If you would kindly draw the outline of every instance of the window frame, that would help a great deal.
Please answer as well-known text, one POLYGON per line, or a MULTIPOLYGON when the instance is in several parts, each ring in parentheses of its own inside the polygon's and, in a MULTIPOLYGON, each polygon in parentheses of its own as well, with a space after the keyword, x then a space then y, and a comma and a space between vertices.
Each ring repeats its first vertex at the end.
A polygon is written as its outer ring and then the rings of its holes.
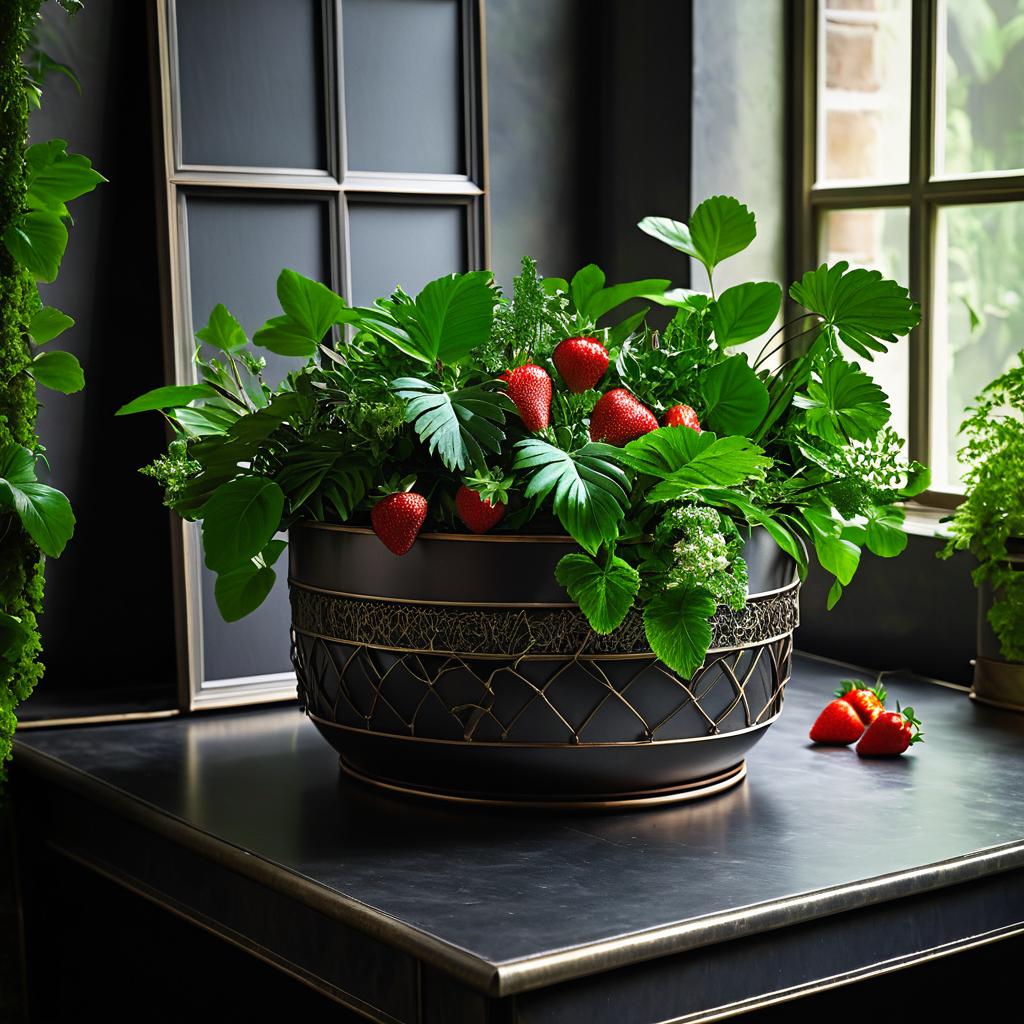
MULTIPOLYGON (((816 182, 819 5, 827 0, 797 0, 789 6, 790 69, 789 100, 792 137, 790 151, 790 231, 788 265, 789 280, 798 280, 803 273, 819 264, 819 241, 823 215, 834 210, 900 207, 909 209, 909 290, 921 306, 921 324, 909 335, 909 456, 926 464, 931 460, 932 423, 931 408, 935 246, 938 213, 941 207, 1024 200, 1024 175, 1021 171, 989 172, 958 176, 934 174, 938 97, 938 46, 943 0, 912 0, 910 119, 910 153, 908 182, 898 184, 822 185, 816 182)), ((952 509, 962 501, 962 495, 952 491, 927 490, 912 504, 926 508, 952 509)))
MULTIPOLYGON (((165 363, 169 383, 194 383, 194 328, 191 306, 186 199, 191 196, 316 201, 328 204, 329 286, 349 296, 352 280, 348 224, 350 203, 424 204, 465 208, 466 269, 481 269, 490 264, 489 200, 486 143, 487 123, 484 0, 459 0, 460 18, 464 174, 402 173, 347 170, 342 0, 319 0, 323 48, 324 128, 327 169, 191 165, 183 162, 176 0, 152 0, 150 7, 156 113, 158 200, 163 206, 159 227, 161 249, 165 363)), ((180 708, 187 710, 227 707, 295 698, 295 677, 292 671, 249 677, 212 680, 205 678, 202 609, 202 555, 198 524, 183 522, 173 532, 180 708)))

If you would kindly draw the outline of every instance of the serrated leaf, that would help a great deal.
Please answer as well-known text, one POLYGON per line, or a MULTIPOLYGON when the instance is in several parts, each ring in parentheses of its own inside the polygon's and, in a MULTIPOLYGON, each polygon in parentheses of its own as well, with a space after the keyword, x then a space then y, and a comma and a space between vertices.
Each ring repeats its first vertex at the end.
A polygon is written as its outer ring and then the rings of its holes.
POLYGON ((66 203, 91 191, 106 179, 93 168, 89 159, 80 154, 70 154, 66 153, 67 141, 60 139, 55 139, 29 146, 25 151, 26 174, 26 204, 30 209, 49 211, 61 217, 67 217, 66 203))
POLYGON ((624 517, 629 503, 629 476, 613 461, 619 450, 608 445, 591 443, 571 454, 537 438, 528 438, 517 443, 513 469, 529 471, 529 481, 523 497, 542 500, 551 495, 553 508, 566 530, 585 549, 594 555, 602 543, 613 543, 618 535, 618 525, 624 517))
POLYGON ((611 633, 620 625, 631 608, 639 590, 640 578, 636 570, 621 558, 613 555, 604 566, 584 554, 570 554, 564 556, 556 566, 555 575, 558 582, 579 606, 594 631, 604 635, 611 633))
POLYGON ((428 283, 415 298, 416 325, 420 338, 424 341, 423 351, 431 363, 438 359, 446 365, 460 362, 489 339, 498 294, 491 285, 493 278, 490 271, 474 271, 443 277, 428 283))
POLYGON ((875 436, 890 418, 890 408, 885 393, 879 385, 856 365, 839 359, 832 359, 820 368, 818 379, 809 381, 806 395, 798 394, 793 397, 793 405, 805 411, 804 422, 810 432, 836 445, 845 445, 851 440, 866 440, 875 436))
POLYGON ((689 679, 703 663, 712 639, 711 619, 717 608, 716 600, 707 590, 695 587, 677 587, 656 591, 646 603, 643 617, 648 643, 657 657, 684 679, 689 679))
POLYGON ((28 367, 28 372, 41 386, 69 395, 83 389, 85 383, 83 370, 77 358, 72 353, 57 350, 38 353, 28 367))
POLYGON ((71 317, 54 307, 43 306, 35 313, 30 321, 28 331, 34 343, 41 346, 54 339, 74 325, 75 321, 71 317))
POLYGON ((211 313, 207 325, 196 332, 196 338, 202 342, 224 352, 231 352, 243 347, 248 343, 248 339, 242 326, 223 304, 217 304, 211 313))
POLYGON ((68 239, 68 231, 59 215, 46 210, 33 210, 18 217, 8 226, 3 235, 3 241, 11 256, 31 273, 36 280, 49 283, 56 279, 68 239))
POLYGON ((824 317, 826 330, 862 358, 873 360, 875 353, 886 351, 886 345, 894 343, 916 326, 920 319, 920 307, 910 298, 909 291, 893 281, 883 278, 882 273, 859 268, 848 271, 848 263, 841 261, 830 268, 825 264, 807 273, 790 287, 790 296, 805 308, 824 317))
POLYGON ((750 341, 764 333, 772 326, 779 312, 782 294, 779 285, 773 282, 749 282, 729 288, 716 298, 712 318, 715 340, 721 348, 750 341))
POLYGON ((142 412, 177 408, 186 406, 191 402, 198 399, 218 397, 218 391, 206 384, 190 384, 188 385, 172 385, 154 389, 140 396, 118 409, 115 415, 120 416, 142 412))
POLYGON ((699 259, 710 272, 720 262, 746 248, 756 237, 755 214, 733 197, 719 195, 710 197, 698 205, 689 222, 690 234, 699 259))
POLYGON ((720 435, 726 434, 747 435, 761 422, 768 408, 769 396, 766 387, 743 355, 736 354, 712 366, 700 376, 700 385, 705 407, 704 422, 707 428, 720 435))
POLYGON ((446 467, 454 473, 473 466, 483 470, 486 466, 485 450, 499 454, 505 433, 499 428, 505 423, 505 412, 514 412, 515 408, 506 394, 495 386, 478 385, 449 392, 434 384, 415 378, 399 378, 392 382, 392 388, 406 403, 405 417, 432 455, 436 452, 446 467))
POLYGON ((243 567, 247 561, 264 549, 280 528, 285 496, 277 483, 264 477, 244 476, 220 485, 201 509, 203 541, 206 565, 218 573, 227 572, 243 567))
POLYGON ((61 491, 37 481, 35 470, 36 457, 27 448, 12 442, 0 448, 0 508, 7 508, 15 513, 26 531, 43 553, 51 557, 58 557, 74 532, 75 518, 68 499, 61 491))

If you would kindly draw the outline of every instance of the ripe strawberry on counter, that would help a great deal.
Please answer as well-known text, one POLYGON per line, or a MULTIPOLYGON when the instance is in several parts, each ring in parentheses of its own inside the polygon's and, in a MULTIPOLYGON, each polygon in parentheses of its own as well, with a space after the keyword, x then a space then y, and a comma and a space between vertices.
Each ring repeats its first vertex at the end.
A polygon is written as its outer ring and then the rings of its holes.
POLYGON ((869 687, 860 682, 852 680, 842 680, 840 686, 835 692, 835 696, 845 700, 853 706, 866 726, 871 724, 885 709, 886 691, 879 683, 869 687))
POLYGON ((898 756, 908 749, 912 744, 923 741, 923 735, 920 729, 921 723, 915 716, 913 708, 905 708, 901 711, 897 704, 897 711, 883 712, 875 718, 855 748, 858 755, 868 757, 898 756))
POLYGON ((847 745, 858 740, 864 733, 865 727, 857 712, 851 704, 840 698, 829 703, 820 714, 811 728, 809 735, 810 739, 817 743, 835 745, 847 745))
POLYGON ((563 340, 555 349, 552 356, 554 364, 570 392, 579 393, 595 387, 607 370, 609 363, 609 357, 606 347, 592 337, 576 337, 563 340))

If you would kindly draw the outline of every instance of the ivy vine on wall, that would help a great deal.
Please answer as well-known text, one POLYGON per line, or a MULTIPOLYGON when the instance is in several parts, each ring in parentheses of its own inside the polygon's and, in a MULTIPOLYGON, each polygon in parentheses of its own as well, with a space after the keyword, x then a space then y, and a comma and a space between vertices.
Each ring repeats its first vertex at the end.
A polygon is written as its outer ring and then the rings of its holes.
MULTIPOLYGON (((0 774, 10 754, 17 705, 29 695, 43 673, 37 618, 42 610, 44 557, 58 557, 74 531, 74 516, 66 495, 37 479, 37 465, 45 460, 45 449, 36 433, 37 385, 69 395, 85 386, 81 366, 73 355, 50 344, 75 323, 71 317, 41 301, 37 284, 56 279, 68 240, 69 203, 105 181, 85 156, 67 153, 67 143, 60 139, 28 144, 28 112, 41 104, 44 75, 55 71, 75 78, 70 69, 49 57, 39 47, 36 34, 42 0, 6 0, 0 7, 0 314, 0 774)), ((82 8, 81 0, 57 0, 70 16, 82 8)))

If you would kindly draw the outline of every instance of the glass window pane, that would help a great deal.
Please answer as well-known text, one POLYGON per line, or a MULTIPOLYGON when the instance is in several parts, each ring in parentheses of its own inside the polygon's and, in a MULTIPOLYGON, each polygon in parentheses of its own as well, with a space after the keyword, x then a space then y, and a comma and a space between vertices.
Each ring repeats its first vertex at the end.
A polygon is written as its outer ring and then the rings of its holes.
POLYGON ((368 304, 378 297, 390 295, 397 284, 413 296, 428 282, 443 275, 466 270, 465 208, 461 206, 432 206, 409 204, 360 203, 349 203, 349 229, 351 256, 352 301, 357 304, 368 304))
POLYGON ((817 174, 818 182, 901 182, 909 179, 911 0, 829 0, 818 4, 818 41, 819 53, 817 174))
MULTIPOLYGON (((823 218, 821 244, 821 260, 831 264, 843 259, 853 267, 862 267, 881 271, 883 275, 906 285, 909 278, 909 212, 907 208, 832 210, 823 218)), ((901 339, 883 355, 879 354, 871 364, 861 360, 860 364, 888 394, 892 411, 891 426, 906 440, 909 428, 909 345, 906 339, 901 339)))
POLYGON ((185 164, 313 169, 326 169, 321 34, 321 3, 316 0, 176 0, 181 110, 182 159, 185 164))
POLYGON ((1005 0, 943 0, 939 13, 939 83, 937 91, 937 131, 935 173, 949 175, 1024 168, 1024 14, 1019 4, 1005 0))
MULTIPOLYGON (((189 196, 186 201, 192 317, 196 329, 206 323, 213 306, 222 301, 239 320, 250 335, 270 317, 280 313, 275 284, 283 266, 329 283, 327 203, 305 200, 227 199, 189 196)), ((202 602, 204 675, 207 680, 243 678, 290 671, 288 630, 281 625, 290 619, 285 572, 279 572, 274 591, 257 611, 236 623, 225 623, 217 610, 213 590, 215 575, 204 567, 202 571, 202 602)), ((261 352, 268 357, 268 380, 276 382, 301 362, 261 352)))
POLYGON ((987 383, 1010 367, 1024 343, 1024 202, 947 207, 939 212, 936 249, 934 321, 932 328, 932 442, 931 465, 936 489, 957 489, 961 474, 955 453, 960 445, 957 433, 965 409, 987 383))
POLYGON ((460 8, 459 0, 343 0, 345 111, 349 169, 367 171, 445 173, 464 174, 460 8))

